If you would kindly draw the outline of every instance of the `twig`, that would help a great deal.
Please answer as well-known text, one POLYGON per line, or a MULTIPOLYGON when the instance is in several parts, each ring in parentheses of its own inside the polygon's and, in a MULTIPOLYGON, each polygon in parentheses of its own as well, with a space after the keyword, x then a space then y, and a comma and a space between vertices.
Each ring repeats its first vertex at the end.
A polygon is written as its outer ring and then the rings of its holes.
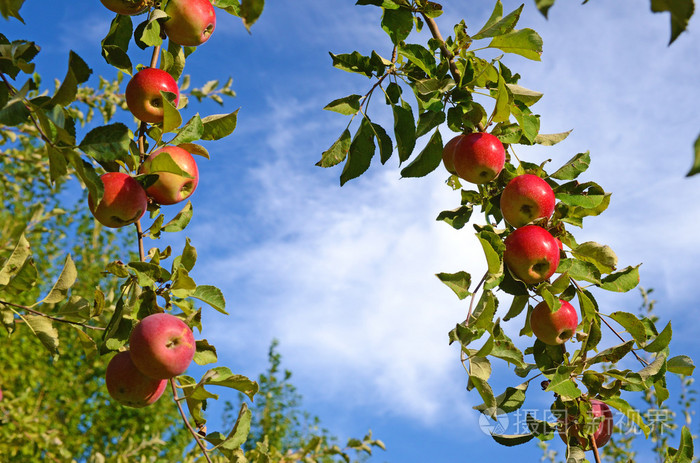
POLYGON ((589 439, 589 440, 591 444, 595 459, 596 463, 601 463, 601 461, 597 445, 593 436, 592 435, 589 439))
POLYGON ((202 451, 204 456, 208 463, 213 463, 208 454, 208 451, 204 444, 203 444, 199 435, 193 428, 189 422, 185 413, 182 407, 180 399, 178 396, 177 391, 175 384, 175 381, 172 377, 169 381, 171 386, 174 400, 177 406, 185 424, 187 428, 194 438, 197 444, 202 451))
MULTIPOLYGON (((28 104, 23 97, 20 97, 21 100, 26 109, 29 111, 29 117, 34 125, 37 129, 42 139, 48 144, 55 148, 55 146, 43 130, 33 115, 34 111, 28 104)), ((10 83, 4 73, 0 72, 0 77, 8 88, 8 92, 12 95, 17 95, 17 91, 10 83)))
POLYGON ((38 316, 44 317, 54 321, 75 325, 90 329, 103 331, 106 329, 102 327, 88 325, 83 323, 77 322, 72 321, 49 315, 26 306, 24 306, 9 302, 0 300, 0 304, 2 304, 26 311, 38 316))
POLYGON ((473 310, 474 303, 476 294, 477 294, 480 288, 485 281, 489 273, 487 271, 482 278, 476 287, 472 294, 470 305, 467 317, 463 323, 466 326, 470 325, 469 324, 470 320, 473 310))
POLYGON ((429 28, 433 37, 434 38, 439 41, 439 46, 443 57, 447 58, 450 68, 451 73, 457 85, 459 86, 461 82, 461 76, 454 61, 454 56, 447 46, 434 19, 421 12, 422 17, 429 28))

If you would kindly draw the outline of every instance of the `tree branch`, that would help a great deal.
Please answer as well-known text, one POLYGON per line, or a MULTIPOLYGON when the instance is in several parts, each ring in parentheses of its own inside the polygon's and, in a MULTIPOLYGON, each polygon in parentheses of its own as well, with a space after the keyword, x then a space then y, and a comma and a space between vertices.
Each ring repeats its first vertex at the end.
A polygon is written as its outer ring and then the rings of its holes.
POLYGON ((434 39, 438 40, 440 44, 439 46, 443 57, 447 59, 449 63, 451 73, 457 86, 459 86, 461 82, 461 76, 454 61, 454 56, 448 48, 434 19, 421 12, 421 15, 428 26, 434 39))

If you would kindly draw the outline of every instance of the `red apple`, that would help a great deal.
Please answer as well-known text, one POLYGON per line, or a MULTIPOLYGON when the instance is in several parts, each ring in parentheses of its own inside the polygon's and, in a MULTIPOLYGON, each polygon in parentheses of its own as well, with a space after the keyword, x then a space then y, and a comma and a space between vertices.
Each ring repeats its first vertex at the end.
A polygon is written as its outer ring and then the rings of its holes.
POLYGON ((500 206, 503 217, 509 224, 516 228, 521 227, 537 219, 551 217, 555 206, 555 198, 553 190, 546 181, 536 175, 525 174, 513 178, 503 190, 500 201, 500 206))
POLYGON ((173 104, 177 105, 179 98, 179 90, 176 82, 172 76, 163 70, 155 68, 144 68, 133 76, 127 85, 125 93, 126 101, 128 108, 136 118, 144 122, 153 123, 157 123, 162 122, 164 112, 161 91, 172 93, 174 96, 173 104))
POLYGON ((137 369, 132 360, 128 351, 124 351, 118 353, 112 358, 107 367, 105 380, 108 392, 113 399, 122 404, 130 407, 139 408, 149 405, 157 401, 163 393, 167 385, 167 380, 154 379, 146 376, 137 369))
POLYGON ((448 141, 445 145, 442 152, 442 157, 443 163, 447 171, 455 176, 457 173, 454 166, 454 155, 455 149, 457 145, 465 136, 465 134, 460 134, 448 141))
POLYGON ((163 24, 164 31, 171 41, 177 44, 185 46, 197 46, 202 44, 208 40, 215 29, 216 23, 215 11, 209 0, 169 0, 164 10, 169 17, 163 24))
POLYGON ((505 163, 505 150, 499 139, 493 135, 479 132, 466 135, 459 141, 454 149, 454 167, 459 177, 472 183, 481 184, 491 181, 499 174, 505 163))
POLYGON ((594 438, 597 448, 601 448, 608 443, 612 435, 614 428, 613 414, 608 405, 601 401, 596 399, 590 400, 591 412, 594 421, 591 428, 587 433, 581 431, 574 417, 570 417, 565 421, 560 422, 560 426, 559 435, 565 443, 569 442, 569 438, 576 438, 585 451, 593 449, 590 439, 594 438))
POLYGON ((116 13, 123 15, 136 15, 146 10, 152 4, 152 0, 101 0, 102 4, 108 9, 116 13))
POLYGON ((157 203, 163 205, 170 205, 183 201, 192 195, 198 185, 199 175, 197 165, 194 158, 189 152, 182 148, 177 146, 168 146, 155 151, 144 161, 139 170, 140 174, 158 174, 158 180, 146 189, 146 193, 150 197, 157 203), (168 154, 178 167, 185 172, 190 175, 190 178, 171 172, 163 171, 159 171, 156 160, 164 158, 163 154, 168 154))
POLYGON ((578 325, 578 318, 577 313, 573 306, 567 301, 560 300, 562 306, 555 312, 551 312, 550 308, 546 302, 539 303, 533 310, 530 316, 530 324, 532 331, 539 340, 548 345, 558 345, 562 344, 571 338, 574 334, 578 325))
POLYGON ((131 358, 138 369, 144 374, 152 378, 161 379, 167 379, 184 373, 194 357, 196 346, 192 330, 179 318, 166 313, 158 313, 147 316, 134 327, 130 337, 130 344, 131 358))
POLYGON ((528 284, 536 284, 546 280, 553 275, 559 263, 560 255, 560 250, 555 238, 544 228, 534 225, 527 225, 513 231, 505 240, 504 262, 517 278, 528 284))
POLYGON ((97 220, 104 225, 111 228, 119 228, 133 223, 140 219, 147 207, 147 198, 145 190, 136 180, 125 173, 119 172, 109 172, 100 176, 104 186, 104 192, 102 200, 96 205, 91 195, 88 195, 88 201, 89 209, 97 220))

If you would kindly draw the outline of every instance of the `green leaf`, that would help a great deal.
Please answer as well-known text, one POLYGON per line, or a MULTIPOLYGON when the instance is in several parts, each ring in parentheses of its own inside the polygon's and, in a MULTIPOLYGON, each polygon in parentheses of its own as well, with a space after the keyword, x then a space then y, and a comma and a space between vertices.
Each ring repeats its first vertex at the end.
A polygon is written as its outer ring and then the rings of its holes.
POLYGON ((468 222, 471 216, 474 208, 470 205, 468 206, 461 206, 458 208, 453 210, 443 211, 437 216, 436 220, 443 221, 447 223, 456 229, 460 229, 464 227, 468 222))
POLYGON ((427 77, 432 77, 435 69, 435 57, 433 53, 421 45, 415 44, 405 44, 398 47, 398 53, 408 59, 413 64, 417 66, 426 73, 427 77))
POLYGON ((667 348, 670 343, 672 336, 672 332, 671 321, 666 326, 662 331, 655 339, 644 347, 645 351, 653 353, 660 352, 667 348))
POLYGON ((378 124, 372 122, 372 127, 378 148, 379 146, 380 153, 380 160, 382 164, 385 164, 391 156, 393 152, 393 143, 391 139, 384 128, 378 124))
POLYGON ((340 177, 340 185, 342 186, 348 181, 358 177, 364 173, 369 167, 376 148, 374 142, 374 132, 372 128, 371 123, 365 116, 350 145, 345 165, 340 177))
POLYGON ((616 363, 631 351, 634 345, 634 341, 631 340, 604 350, 586 361, 586 365, 589 366, 594 364, 603 362, 616 363))
POLYGON ((620 397, 612 397, 604 400, 605 403, 613 407, 626 416, 629 421, 635 423, 644 433, 647 438, 648 438, 650 431, 649 427, 643 420, 638 410, 630 405, 630 404, 620 397))
POLYGON ((429 141, 425 147, 413 161, 401 171, 401 177, 423 177, 437 168, 440 164, 442 160, 442 155, 443 145, 441 135, 439 130, 435 130, 429 141))
MULTIPOLYGON (((204 439, 214 445, 214 448, 224 452, 228 457, 228 452, 239 450, 241 446, 246 440, 250 431, 252 417, 252 413, 248 408, 246 404, 242 403, 237 420, 231 432, 225 437, 220 433, 216 432, 208 434, 204 439)), ((234 462, 239 460, 230 460, 234 462)))
POLYGON ((353 115, 357 113, 360 109, 360 99, 363 97, 360 95, 354 94, 343 98, 337 99, 327 105, 322 109, 333 111, 345 115, 353 115))
MULTIPOLYGON (((506 413, 511 413, 521 408, 525 399, 525 392, 527 391, 529 383, 525 382, 515 387, 507 387, 503 394, 495 397, 496 401, 496 408, 506 413)), ((473 407, 475 409, 483 412, 487 410, 484 403, 473 407)), ((488 413, 484 413, 490 416, 496 411, 491 409, 488 413)))
POLYGON ((691 358, 685 355, 681 355, 672 358, 667 361, 667 370, 672 373, 681 375, 690 376, 692 375, 694 370, 694 366, 693 362, 691 358))
POLYGON ((259 18, 264 8, 264 0, 241 0, 239 14, 242 20, 244 25, 249 32, 251 27, 259 18))
POLYGON ((496 48, 508 53, 512 53, 520 55, 531 60, 540 61, 540 57, 542 53, 542 39, 534 30, 527 28, 526 29, 514 30, 507 34, 498 36, 492 39, 488 46, 490 48, 496 48))
POLYGON ((503 78, 499 74, 498 82, 498 86, 495 92, 496 103, 495 103, 493 112, 491 116, 491 120, 496 123, 509 121, 512 105, 512 96, 507 87, 503 78))
MULTIPOLYGON (((177 133, 177 135, 168 143, 174 145, 180 145, 189 144, 194 141, 200 140, 204 134, 204 126, 199 114, 195 114, 177 133)), ((192 153, 196 155, 201 153, 192 153)), ((206 150, 204 150, 205 154, 206 150)))
POLYGON ((101 163, 107 163, 120 160, 125 162, 129 154, 129 145, 130 143, 129 130, 123 123, 114 123, 109 125, 97 127, 89 131, 79 145, 80 149, 89 156, 101 163))
MULTIPOLYGON (((516 84, 511 84, 507 83, 506 85, 508 89, 513 96, 513 99, 519 101, 528 106, 530 106, 534 104, 542 98, 543 94, 539 92, 531 90, 516 84)), ((563 137, 560 141, 564 139, 571 132, 565 132, 563 137)))
POLYGON ((25 263, 31 256, 30 244, 24 235, 21 235, 18 242, 9 258, 5 261, 1 270, 0 271, 0 286, 5 286, 9 284, 12 278, 18 275, 25 263))
POLYGON ((58 332, 53 325, 51 320, 45 317, 33 315, 25 315, 21 318, 25 319, 26 324, 50 353, 53 356, 57 355, 59 343, 58 332))
POLYGON ((438 127, 441 124, 445 121, 445 113, 440 111, 433 111, 429 110, 420 114, 417 126, 416 133, 416 137, 420 137, 424 135, 434 128, 438 127))
POLYGON ((203 127, 203 131, 202 140, 219 140, 231 134, 235 130, 237 121, 237 114, 239 110, 237 110, 229 114, 221 114, 208 116, 202 119, 203 127))
POLYGON ((688 23, 694 12, 694 0, 651 0, 651 9, 654 13, 669 11, 671 18, 671 35, 669 45, 673 43, 680 34, 687 29, 688 23))
POLYGON ((57 280, 45 298, 39 302, 35 303, 32 307, 43 303, 48 304, 58 303, 66 299, 70 288, 74 285, 78 275, 77 270, 69 253, 66 257, 64 266, 57 280))
POLYGON ((506 315, 503 320, 508 321, 518 316, 524 309, 526 307, 529 300, 529 295, 524 295, 520 296, 515 296, 512 301, 510 309, 506 315))
POLYGON ((447 273, 440 273, 436 275, 443 283, 453 290, 460 300, 463 300, 471 294, 468 289, 471 283, 471 277, 469 273, 462 271, 453 274, 447 273))
POLYGON ((172 283, 170 288, 171 294, 179 298, 185 298, 191 296, 195 291, 197 286, 194 280, 189 275, 187 270, 182 267, 178 267, 172 274, 172 283))
POLYGON ((500 0, 498 0, 491 17, 478 33, 472 36, 473 39, 477 40, 485 38, 494 37, 506 34, 512 31, 519 20, 524 4, 517 9, 510 13, 505 17, 501 19, 502 11, 502 5, 500 0))
POLYGON ((169 97, 172 94, 161 90, 160 92, 163 105, 163 113, 162 132, 167 133, 175 131, 182 123, 182 117, 177 109, 169 97))
POLYGON ((400 164, 408 159, 412 153, 416 142, 416 132, 414 116, 409 105, 405 104, 404 106, 400 106, 396 105, 392 106, 394 118, 394 128, 395 138, 399 155, 400 164))
POLYGON ((528 442, 534 438, 536 434, 530 433, 531 434, 508 435, 503 435, 492 433, 491 436, 494 440, 501 445, 510 447, 523 444, 528 442))
POLYGON ((626 292, 636 287, 639 283, 639 272, 638 270, 639 266, 630 266, 620 271, 611 274, 603 278, 600 287, 605 290, 617 292, 626 292))
POLYGON ((364 74, 369 77, 372 76, 374 68, 369 57, 364 56, 355 50, 352 54, 342 54, 336 55, 332 53, 329 53, 333 61, 332 65, 337 68, 348 72, 364 74))
POLYGON ((669 449, 669 456, 675 457, 669 463, 692 463, 694 459, 694 442, 693 436, 688 427, 684 425, 681 432, 681 440, 678 449, 673 449, 669 449), (675 452, 671 456, 671 450, 675 452))
POLYGON ((198 285, 191 297, 206 303, 221 313, 228 315, 228 314, 225 310, 225 300, 222 292, 218 287, 207 285, 198 285))
POLYGON ((206 372, 200 381, 200 385, 213 385, 235 389, 249 397, 251 401, 258 390, 258 384, 255 382, 242 375, 234 374, 226 367, 216 367, 206 372))
POLYGON ((613 272, 616 268, 618 260, 616 255, 610 246, 600 244, 590 241, 581 244, 572 250, 572 254, 577 258, 584 261, 589 262, 595 265, 601 273, 608 273, 613 272))
POLYGON ((161 229, 166 232, 178 232, 184 230, 189 223, 192 217, 193 213, 193 209, 191 201, 188 201, 178 214, 161 229))
POLYGON ((553 178, 561 180, 572 180, 574 179, 587 170, 590 164, 590 156, 589 152, 577 154, 551 176, 553 178))
POLYGON ((568 259, 561 259, 558 267, 556 271, 558 273, 566 273, 575 280, 582 280, 597 284, 601 284, 601 273, 595 265, 591 263, 576 259, 568 259))
POLYGON ((204 365, 214 363, 217 361, 217 357, 216 348, 208 343, 209 342, 205 339, 201 340, 196 340, 196 351, 193 358, 194 362, 200 365, 204 365))
POLYGON ((382 17, 381 24, 382 29, 389 35, 393 44, 397 45, 406 39, 412 30, 413 26, 413 15, 409 9, 401 8, 396 9, 385 9, 382 17))
POLYGON ((510 111, 517 121, 519 126, 521 127, 523 136, 532 144, 534 144, 540 128, 540 123, 539 116, 532 114, 530 110, 525 104, 515 100, 514 104, 510 105, 510 111))
POLYGON ((494 234, 491 232, 483 231, 476 234, 482 246, 487 263, 488 272, 492 274, 497 274, 502 272, 503 270, 502 254, 504 246, 500 246, 500 253, 492 244, 493 239, 489 236, 485 236, 488 234, 494 234))
POLYGON ((688 177, 695 175, 700 172, 700 136, 698 136, 694 144, 694 162, 692 167, 690 171, 685 175, 688 177))
POLYGON ((111 23, 109 32, 101 43, 102 47, 102 55, 107 63, 130 75, 132 74, 133 70, 132 64, 127 53, 129 44, 131 40, 133 29, 131 18, 125 15, 116 15, 111 23))
POLYGON ((576 367, 564 365, 560 365, 554 375, 551 379, 546 391, 555 393, 562 397, 565 400, 572 400, 580 397, 582 393, 581 391, 571 377, 572 372, 574 371, 576 367))
POLYGON ((633 314, 625 312, 618 311, 610 314, 610 317, 622 326, 631 335, 638 345, 642 346, 646 340, 646 331, 643 323, 633 314))
POLYGON ((553 134, 539 134, 534 138, 534 143, 539 144, 543 146, 553 146, 567 138, 572 131, 570 130, 566 132, 557 133, 553 134))
POLYGON ((20 22, 24 23, 24 19, 20 16, 19 12, 25 0, 2 0, 0 3, 0 13, 4 19, 8 19, 10 17, 14 17, 20 21, 20 22))
POLYGON ((555 4, 555 0, 535 0, 536 6, 541 13, 547 18, 548 11, 551 6, 555 4))
POLYGON ((49 105, 57 105, 66 106, 75 101, 79 85, 87 81, 92 71, 80 57, 72 51, 69 52, 69 68, 65 77, 58 90, 49 103, 49 105))
POLYGON ((329 149, 323 152, 321 160, 316 163, 316 165, 325 168, 334 166, 343 161, 346 157, 351 144, 351 135, 348 129, 346 128, 338 139, 333 144, 329 149))

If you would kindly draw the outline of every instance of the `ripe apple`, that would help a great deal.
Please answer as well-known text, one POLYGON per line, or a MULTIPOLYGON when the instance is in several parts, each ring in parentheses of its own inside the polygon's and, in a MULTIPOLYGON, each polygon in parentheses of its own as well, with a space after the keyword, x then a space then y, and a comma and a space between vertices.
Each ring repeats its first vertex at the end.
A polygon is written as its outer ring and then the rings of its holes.
POLYGON ((574 334, 578 325, 578 318, 575 308, 568 302, 560 299, 561 307, 555 312, 551 312, 550 308, 546 302, 539 303, 533 310, 530 316, 530 324, 532 331, 539 340, 548 345, 558 345, 562 344, 571 338, 574 334))
POLYGON ((152 4, 152 0, 101 0, 102 4, 108 9, 116 13, 123 15, 136 15, 146 10, 152 4))
POLYGON ((146 193, 150 197, 157 203, 163 205, 170 205, 183 201, 192 195, 198 185, 199 175, 197 165, 194 158, 189 152, 182 148, 177 146, 168 146, 155 151, 144 161, 139 170, 140 174, 158 174, 158 180, 146 189, 146 193), (190 178, 171 172, 159 171, 155 161, 159 158, 163 158, 164 153, 167 153, 179 168, 191 176, 190 178))
POLYGON ((128 351, 123 351, 116 354, 110 361, 107 367, 105 380, 108 392, 113 399, 122 404, 130 407, 141 408, 151 404, 157 401, 163 393, 167 385, 167 380, 163 379, 155 379, 147 377, 137 369, 132 360, 128 351))
POLYGON ((181 374, 186 371, 194 356, 196 346, 192 330, 179 318, 166 313, 157 313, 148 316, 141 320, 134 328, 130 336, 130 344, 131 358, 138 369, 147 376, 157 379, 167 379, 181 374))
POLYGON ((537 284, 547 279, 553 275, 559 263, 560 255, 560 250, 555 238, 544 228, 534 225, 527 225, 513 231, 505 240, 504 262, 517 278, 528 284, 537 284))
POLYGON ((601 401, 593 398, 590 402, 592 415, 595 421, 591 430, 587 433, 581 432, 577 423, 572 416, 565 422, 560 422, 560 426, 559 435, 565 443, 569 442, 568 438, 575 437, 583 448, 585 450, 591 450, 592 448, 590 440, 591 436, 595 441, 597 448, 601 448, 609 442, 614 429, 614 424, 613 415, 608 405, 601 401), (595 423, 599 423, 596 429, 595 423))
POLYGON ((97 220, 104 225, 111 228, 119 228, 133 223, 140 219, 147 207, 147 198, 145 190, 137 181, 126 173, 118 172, 107 172, 100 177, 104 186, 104 192, 102 200, 96 205, 91 195, 88 195, 88 201, 89 209, 97 220))
POLYGON ((551 217, 555 206, 555 198, 553 190, 546 181, 536 175, 526 174, 513 178, 503 190, 500 201, 500 206, 503 217, 513 227, 518 228, 538 219, 551 217))
POLYGON ((169 17, 163 24, 164 31, 171 41, 177 44, 185 46, 197 46, 202 44, 208 40, 215 29, 216 23, 215 11, 209 0, 169 0, 164 10, 169 17))
POLYGON ((467 135, 461 134, 453 138, 445 144, 442 153, 442 157, 443 163, 447 171, 455 176, 457 173, 454 166, 454 154, 457 144, 467 135))
POLYGON ((505 163, 505 150, 499 139, 493 135, 479 132, 466 135, 458 142, 454 149, 454 167, 459 177, 472 183, 481 184, 491 181, 499 174, 505 163))
POLYGON ((144 68, 133 76, 127 85, 125 93, 126 101, 128 108, 136 118, 144 122, 153 123, 157 123, 162 122, 164 112, 161 91, 168 92, 174 95, 173 105, 177 105, 179 98, 179 90, 176 82, 170 74, 163 70, 155 68, 144 68))

